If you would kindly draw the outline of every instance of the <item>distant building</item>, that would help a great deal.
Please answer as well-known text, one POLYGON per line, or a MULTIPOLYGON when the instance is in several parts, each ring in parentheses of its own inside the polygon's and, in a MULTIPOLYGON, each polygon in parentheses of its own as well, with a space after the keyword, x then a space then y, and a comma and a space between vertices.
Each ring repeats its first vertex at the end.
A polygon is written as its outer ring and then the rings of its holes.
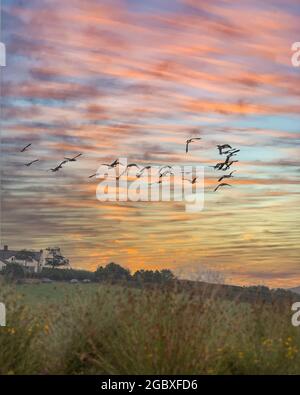
POLYGON ((69 260, 63 257, 59 248, 49 248, 45 250, 40 250, 39 252, 27 250, 10 250, 6 244, 3 249, 0 249, 0 272, 5 268, 7 264, 11 263, 15 263, 21 265, 28 271, 33 273, 37 273, 41 271, 43 267, 48 266, 63 268, 69 267, 69 260))
POLYGON ((5 269, 6 266, 8 262, 3 259, 0 258, 0 272, 5 269))

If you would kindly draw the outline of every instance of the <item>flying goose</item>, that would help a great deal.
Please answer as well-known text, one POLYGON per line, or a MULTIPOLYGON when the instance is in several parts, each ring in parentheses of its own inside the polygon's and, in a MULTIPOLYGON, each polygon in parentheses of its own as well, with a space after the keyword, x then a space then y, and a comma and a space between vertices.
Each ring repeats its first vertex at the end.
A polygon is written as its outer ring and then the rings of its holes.
POLYGON ((221 176, 218 180, 218 182, 222 182, 221 181, 226 178, 231 178, 234 176, 232 174, 237 170, 233 170, 233 171, 230 172, 232 173, 225 175, 221 176))
POLYGON ((215 193, 219 188, 224 186, 228 186, 232 187, 233 186, 227 183, 222 183, 218 185, 217 186, 214 190, 215 193))
POLYGON ((190 152, 189 151, 189 144, 191 144, 193 142, 200 140, 202 140, 202 138, 191 138, 187 140, 186 141, 186 153, 190 152))
POLYGON ((29 144, 20 150, 20 152, 25 152, 32 144, 31 143, 29 144))

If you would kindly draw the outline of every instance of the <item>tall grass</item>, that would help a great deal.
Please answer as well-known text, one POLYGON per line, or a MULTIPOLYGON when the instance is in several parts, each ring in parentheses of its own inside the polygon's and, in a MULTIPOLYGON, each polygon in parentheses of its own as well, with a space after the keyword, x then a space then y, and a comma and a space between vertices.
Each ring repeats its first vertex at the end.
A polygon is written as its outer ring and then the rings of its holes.
POLYGON ((0 328, 0 374, 221 374, 300 374, 300 330, 291 326, 290 305, 283 306, 229 302, 216 297, 203 298, 195 292, 156 289, 148 290, 132 289, 116 286, 100 286, 93 293, 84 291, 84 287, 78 287, 74 297, 65 298, 58 303, 40 305, 34 304, 26 305, 13 288, 1 288, 0 300, 6 300, 8 328, 0 328))

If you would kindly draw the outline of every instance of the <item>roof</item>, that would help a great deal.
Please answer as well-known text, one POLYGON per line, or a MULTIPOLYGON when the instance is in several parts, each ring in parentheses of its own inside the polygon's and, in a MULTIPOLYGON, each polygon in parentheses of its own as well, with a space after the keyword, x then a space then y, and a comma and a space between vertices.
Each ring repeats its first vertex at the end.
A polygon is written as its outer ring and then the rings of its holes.
POLYGON ((0 256, 0 263, 8 264, 8 263, 4 258, 3 260, 0 256))
MULTIPOLYGON (((1 261, 10 259, 10 258, 15 256, 19 253, 23 251, 22 250, 18 251, 14 250, 0 250, 0 257, 1 261)), ((41 252, 29 251, 26 250, 26 253, 28 253, 28 256, 32 257, 34 260, 39 261, 41 257, 42 253, 41 252)))

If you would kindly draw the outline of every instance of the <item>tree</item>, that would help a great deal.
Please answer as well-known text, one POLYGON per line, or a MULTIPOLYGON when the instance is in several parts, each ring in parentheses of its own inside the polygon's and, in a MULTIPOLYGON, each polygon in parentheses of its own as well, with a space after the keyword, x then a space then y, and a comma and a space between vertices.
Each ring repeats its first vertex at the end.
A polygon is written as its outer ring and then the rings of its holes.
POLYGON ((52 248, 48 249, 50 257, 49 255, 46 259, 46 260, 45 264, 48 266, 52 266, 53 269, 57 267, 70 265, 69 264, 69 260, 65 258, 65 257, 61 255, 60 250, 59 248, 52 248))
POLYGON ((163 282, 174 281, 176 278, 172 271, 168 269, 164 269, 160 271, 161 278, 163 282))
POLYGON ((25 277, 25 273, 24 268, 20 265, 16 263, 7 263, 7 264, 4 270, 4 274, 7 281, 13 282, 14 281, 23 279, 25 277))
POLYGON ((95 273, 95 276, 97 280, 104 281, 106 280, 111 281, 119 281, 130 280, 131 276, 130 271, 115 263, 111 262, 103 268, 102 266, 98 267, 95 273))
POLYGON ((175 275, 170 271, 172 270, 164 269, 160 271, 156 270, 157 271, 148 270, 138 270, 133 276, 133 280, 138 282, 151 283, 164 283, 175 280, 175 275))

